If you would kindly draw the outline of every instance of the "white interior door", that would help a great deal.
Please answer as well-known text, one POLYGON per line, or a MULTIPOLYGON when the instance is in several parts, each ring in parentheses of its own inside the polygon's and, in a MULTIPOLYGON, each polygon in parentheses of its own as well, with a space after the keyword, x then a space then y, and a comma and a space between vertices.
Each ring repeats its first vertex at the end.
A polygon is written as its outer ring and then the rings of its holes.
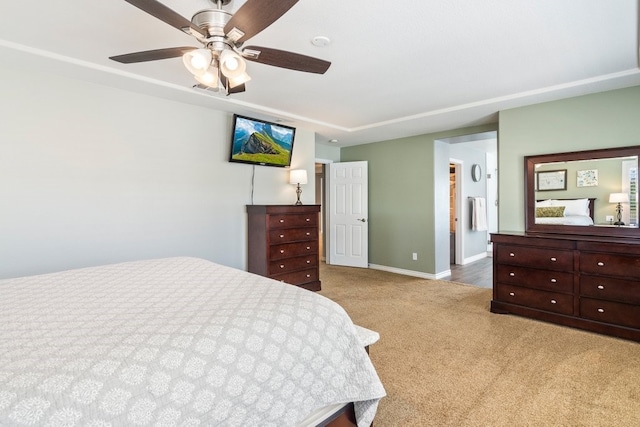
POLYGON ((327 165, 327 186, 328 190, 327 205, 329 237, 328 242, 328 264, 368 268, 368 164, 365 160, 356 162, 332 163, 327 165))

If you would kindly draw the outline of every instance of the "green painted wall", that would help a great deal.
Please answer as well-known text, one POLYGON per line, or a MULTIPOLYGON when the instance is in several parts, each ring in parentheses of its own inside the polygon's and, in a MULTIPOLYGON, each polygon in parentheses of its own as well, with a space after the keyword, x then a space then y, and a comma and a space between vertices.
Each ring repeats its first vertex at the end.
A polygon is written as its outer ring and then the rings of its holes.
POLYGON ((524 231, 524 156, 542 154, 627 146, 640 145, 640 86, 628 88, 501 111, 499 115, 498 157, 499 173, 499 231, 524 231))
MULTIPOLYGON (((366 160, 369 165, 369 263, 431 274, 443 271, 442 263, 436 263, 436 251, 442 248, 443 239, 449 239, 448 217, 449 157, 446 144, 436 142, 441 139, 496 130, 497 124, 474 127, 349 147, 341 148, 341 162, 366 160), (418 261, 412 261, 412 252, 418 253, 418 261)), ((448 261, 444 268, 448 269, 448 261)))

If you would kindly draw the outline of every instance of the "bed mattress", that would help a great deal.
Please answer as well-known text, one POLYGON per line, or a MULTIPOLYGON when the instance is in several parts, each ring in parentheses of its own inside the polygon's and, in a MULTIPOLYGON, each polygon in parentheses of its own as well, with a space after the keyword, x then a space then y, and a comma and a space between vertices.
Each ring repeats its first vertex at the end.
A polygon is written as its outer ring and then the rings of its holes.
POLYGON ((354 401, 358 425, 368 427, 385 392, 349 316, 333 301, 312 292, 196 258, 171 258, 132 262, 0 281, 0 425, 85 425, 90 426, 135 425, 295 426, 319 408, 354 401))

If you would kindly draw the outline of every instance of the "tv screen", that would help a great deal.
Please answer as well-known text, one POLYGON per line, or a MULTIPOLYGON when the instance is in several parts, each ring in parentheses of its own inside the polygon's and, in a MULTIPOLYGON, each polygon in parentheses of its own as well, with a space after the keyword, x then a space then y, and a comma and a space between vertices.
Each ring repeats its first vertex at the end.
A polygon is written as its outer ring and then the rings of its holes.
POLYGON ((295 128, 239 115, 234 115, 230 160, 232 162, 237 162, 270 166, 285 167, 290 165, 295 133, 295 128))

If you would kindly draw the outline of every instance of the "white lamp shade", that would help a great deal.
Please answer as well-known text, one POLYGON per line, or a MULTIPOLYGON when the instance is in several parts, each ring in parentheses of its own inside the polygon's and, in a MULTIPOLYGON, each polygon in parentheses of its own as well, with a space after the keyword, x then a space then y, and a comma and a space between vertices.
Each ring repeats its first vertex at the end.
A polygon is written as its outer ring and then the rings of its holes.
POLYGON ((188 52, 183 55, 183 62, 185 66, 190 72, 196 76, 202 75, 206 72, 210 65, 212 60, 212 52, 208 49, 201 48, 188 52))
POLYGON ((290 171, 290 178, 289 180, 290 184, 307 184, 307 171, 303 169, 296 169, 290 171))
POLYGON ((218 85, 218 70, 216 67, 210 66, 205 72, 200 75, 194 75, 195 79, 200 83, 207 86, 217 89, 218 85))
POLYGON ((245 83, 250 80, 251 80, 251 78, 245 71, 243 74, 237 77, 231 78, 228 79, 229 85, 230 88, 234 88, 239 85, 245 83))
POLYGON ((245 74, 246 68, 246 63, 244 59, 239 55, 231 50, 227 49, 220 52, 219 62, 220 70, 226 77, 231 79, 239 77, 245 74))
POLYGON ((609 203, 624 203, 629 202, 629 200, 628 193, 610 193, 609 203))

